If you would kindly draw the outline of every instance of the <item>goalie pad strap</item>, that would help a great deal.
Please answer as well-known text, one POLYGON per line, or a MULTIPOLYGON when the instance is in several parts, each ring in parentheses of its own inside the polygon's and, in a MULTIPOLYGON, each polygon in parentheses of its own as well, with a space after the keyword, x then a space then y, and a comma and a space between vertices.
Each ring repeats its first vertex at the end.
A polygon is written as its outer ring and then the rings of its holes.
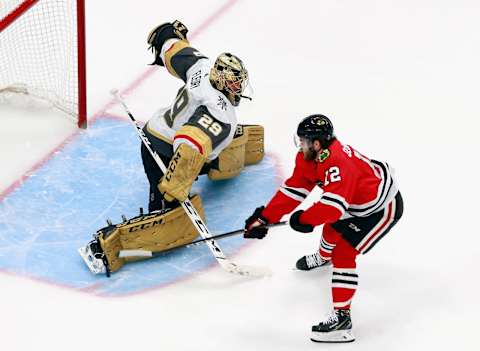
POLYGON ((167 194, 171 197, 183 202, 188 196, 190 189, 206 160, 206 157, 191 147, 185 144, 180 144, 172 158, 168 166, 167 172, 159 184, 159 191, 167 194))

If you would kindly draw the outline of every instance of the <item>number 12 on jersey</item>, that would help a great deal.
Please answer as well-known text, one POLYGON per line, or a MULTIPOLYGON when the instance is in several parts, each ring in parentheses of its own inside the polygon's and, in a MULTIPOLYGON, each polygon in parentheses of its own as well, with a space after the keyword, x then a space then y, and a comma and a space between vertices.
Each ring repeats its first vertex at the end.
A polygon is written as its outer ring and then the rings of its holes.
POLYGON ((332 166, 326 171, 325 172, 325 177, 324 186, 326 186, 331 183, 340 181, 341 180, 340 171, 338 167, 336 166, 332 166))

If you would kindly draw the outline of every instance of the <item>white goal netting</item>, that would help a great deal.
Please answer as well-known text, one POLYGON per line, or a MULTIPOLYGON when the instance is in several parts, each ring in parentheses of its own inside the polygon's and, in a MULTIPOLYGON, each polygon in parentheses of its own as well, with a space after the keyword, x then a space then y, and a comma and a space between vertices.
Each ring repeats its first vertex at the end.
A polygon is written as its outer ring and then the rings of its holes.
MULTIPOLYGON (((80 87, 82 52, 78 50, 84 48, 82 36, 79 37, 78 29, 77 0, 0 0, 0 96, 3 102, 7 101, 13 96, 21 96, 38 98, 46 101, 66 113, 78 122, 81 104, 84 104, 80 87)), ((83 22, 83 13, 81 18, 83 22)))

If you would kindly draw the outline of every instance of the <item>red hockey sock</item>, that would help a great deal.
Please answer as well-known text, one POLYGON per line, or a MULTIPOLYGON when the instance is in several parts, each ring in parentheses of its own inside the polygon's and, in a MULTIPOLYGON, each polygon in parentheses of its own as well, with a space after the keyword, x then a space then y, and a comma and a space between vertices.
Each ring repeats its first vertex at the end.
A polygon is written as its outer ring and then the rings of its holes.
POLYGON ((335 248, 337 241, 341 238, 340 234, 333 229, 329 224, 325 224, 323 228, 321 241, 319 251, 320 257, 324 260, 330 260, 332 257, 332 253, 335 248))
POLYGON ((332 290, 333 304, 335 309, 349 309, 358 284, 358 276, 356 272, 356 264, 355 260, 358 253, 350 244, 341 238, 337 242, 332 254, 333 271, 332 278, 332 290))

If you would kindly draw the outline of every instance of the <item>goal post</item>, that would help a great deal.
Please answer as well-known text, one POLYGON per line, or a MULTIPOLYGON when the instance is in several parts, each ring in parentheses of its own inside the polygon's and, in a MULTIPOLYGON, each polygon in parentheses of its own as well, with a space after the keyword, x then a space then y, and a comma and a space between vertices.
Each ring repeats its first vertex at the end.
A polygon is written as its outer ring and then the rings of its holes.
POLYGON ((84 0, 0 0, 0 97, 4 97, 3 101, 9 101, 8 97, 20 94, 24 96, 43 100, 70 116, 80 128, 85 128, 87 124, 85 18, 85 5, 84 0))

